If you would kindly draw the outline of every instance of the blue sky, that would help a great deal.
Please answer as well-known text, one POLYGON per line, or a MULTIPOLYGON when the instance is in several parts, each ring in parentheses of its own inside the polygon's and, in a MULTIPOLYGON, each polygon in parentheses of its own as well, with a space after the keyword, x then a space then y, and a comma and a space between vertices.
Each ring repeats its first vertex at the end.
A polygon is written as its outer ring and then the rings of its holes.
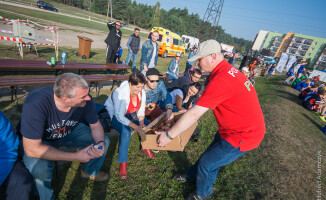
MULTIPOLYGON (((272 31, 282 33, 291 32, 326 38, 326 0, 254 0, 224 0, 224 4, 219 25, 221 25, 226 32, 234 36, 252 40, 254 40, 256 34, 261 30, 272 31)), ((198 13, 202 20, 210 1, 210 0, 140 0, 136 0, 136 2, 151 5, 155 5, 157 1, 161 3, 161 8, 168 10, 174 7, 182 9, 186 7, 190 13, 198 13)))

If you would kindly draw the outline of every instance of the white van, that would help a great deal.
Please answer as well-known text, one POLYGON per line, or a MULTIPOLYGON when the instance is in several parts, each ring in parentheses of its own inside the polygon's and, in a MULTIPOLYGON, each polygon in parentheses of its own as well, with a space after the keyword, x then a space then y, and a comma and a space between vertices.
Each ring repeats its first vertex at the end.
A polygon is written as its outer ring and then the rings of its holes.
POLYGON ((199 44, 199 39, 191 36, 186 35, 182 35, 182 39, 185 45, 186 49, 188 48, 188 44, 190 43, 190 48, 192 48, 196 43, 198 48, 199 44))

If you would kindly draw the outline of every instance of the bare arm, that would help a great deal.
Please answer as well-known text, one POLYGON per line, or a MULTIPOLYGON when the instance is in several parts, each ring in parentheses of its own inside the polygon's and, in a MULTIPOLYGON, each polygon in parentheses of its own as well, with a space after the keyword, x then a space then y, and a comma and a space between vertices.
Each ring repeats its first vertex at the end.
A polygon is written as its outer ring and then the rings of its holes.
POLYGON ((43 144, 41 139, 37 140, 30 139, 23 137, 23 142, 24 150, 27 156, 32 157, 39 158, 47 160, 57 160, 70 161, 74 161, 76 160, 82 162, 87 162, 91 159, 95 158, 94 156, 90 156, 87 152, 88 149, 91 148, 91 145, 77 152, 65 152, 57 149, 51 146, 43 144))
POLYGON ((183 99, 178 95, 176 95, 176 106, 179 111, 186 110, 186 109, 182 107, 182 103, 183 99))
POLYGON ((104 146, 100 149, 96 148, 95 149, 93 145, 91 149, 90 147, 89 153, 91 156, 100 157, 104 154, 105 150, 106 143, 105 145, 104 131, 102 126, 99 120, 94 124, 89 124, 91 129, 92 136, 94 141, 97 146, 104 146), (104 142, 101 142, 102 141, 104 142))
MULTIPOLYGON (((29 157, 33 157, 48 160, 55 160, 74 161, 76 160, 82 162, 87 162, 91 159, 103 156, 105 145, 101 143, 99 144, 104 147, 101 149, 95 149, 91 143, 89 146, 77 152, 65 152, 51 146, 42 143, 42 139, 36 140, 30 139, 23 137, 23 143, 25 152, 29 157), (88 154, 87 150, 90 149, 88 154)), ((94 124, 90 124, 93 140, 97 143, 100 141, 104 141, 104 132, 102 127, 99 121, 94 124)))
POLYGON ((98 121, 94 124, 90 124, 91 131, 93 139, 94 139, 95 143, 99 143, 97 142, 102 141, 106 140, 104 138, 104 131, 102 126, 100 122, 101 121, 98 121))
MULTIPOLYGON (((171 137, 174 138, 184 131, 188 128, 200 118, 209 108, 201 107, 202 106, 195 105, 195 106, 186 112, 178 121, 168 132, 171 137)), ((159 146, 164 146, 170 142, 171 140, 166 136, 166 132, 156 132, 156 134, 160 135, 158 142, 159 146)))

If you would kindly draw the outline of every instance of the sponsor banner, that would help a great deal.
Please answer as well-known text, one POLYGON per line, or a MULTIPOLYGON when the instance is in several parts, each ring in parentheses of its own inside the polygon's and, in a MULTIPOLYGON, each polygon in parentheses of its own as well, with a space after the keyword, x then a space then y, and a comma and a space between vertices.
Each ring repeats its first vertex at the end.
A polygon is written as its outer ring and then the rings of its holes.
POLYGON ((288 56, 289 58, 288 54, 284 53, 283 54, 282 52, 281 57, 279 61, 276 68, 278 70, 276 71, 282 72, 284 68, 285 67, 288 60, 288 56))
POLYGON ((297 61, 296 57, 297 56, 291 55, 288 62, 286 66, 286 71, 288 71, 293 64, 297 61))

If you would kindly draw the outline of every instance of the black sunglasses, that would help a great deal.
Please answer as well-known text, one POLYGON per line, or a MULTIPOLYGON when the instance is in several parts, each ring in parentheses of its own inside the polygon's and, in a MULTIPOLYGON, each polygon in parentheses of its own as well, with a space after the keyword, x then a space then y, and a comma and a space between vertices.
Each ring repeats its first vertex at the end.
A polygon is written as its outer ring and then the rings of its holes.
POLYGON ((158 80, 151 80, 147 77, 150 82, 152 83, 156 82, 157 83, 160 81, 158 80))

